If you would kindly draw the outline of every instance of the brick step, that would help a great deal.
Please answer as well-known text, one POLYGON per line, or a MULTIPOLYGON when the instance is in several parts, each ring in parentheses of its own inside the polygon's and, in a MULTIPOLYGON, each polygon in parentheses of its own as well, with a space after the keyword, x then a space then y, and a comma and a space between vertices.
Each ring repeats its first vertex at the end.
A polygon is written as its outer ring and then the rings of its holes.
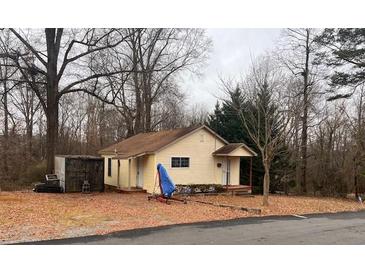
POLYGON ((226 193, 231 193, 233 195, 251 195, 251 187, 248 185, 229 185, 224 187, 226 193))

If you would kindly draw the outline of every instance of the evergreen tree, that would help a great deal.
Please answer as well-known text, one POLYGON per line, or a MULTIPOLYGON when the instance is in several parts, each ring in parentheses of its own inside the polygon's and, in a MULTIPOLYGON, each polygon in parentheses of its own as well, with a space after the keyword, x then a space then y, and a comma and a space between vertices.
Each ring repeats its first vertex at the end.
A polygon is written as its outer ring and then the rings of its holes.
POLYGON ((213 114, 209 114, 208 117, 207 121, 207 125, 216 132, 223 137, 222 133, 224 134, 223 130, 222 129, 222 111, 220 106, 219 101, 217 101, 215 107, 213 114))
MULTIPOLYGON (((330 84, 333 89, 339 89, 343 87, 356 87, 365 83, 365 28, 338 28, 336 29, 326 29, 316 38, 316 42, 323 46, 324 50, 319 55, 319 60, 325 60, 326 65, 334 69, 333 73, 330 76, 330 84)), ((330 100, 341 98, 346 98, 351 96, 354 91, 343 94, 339 94, 330 98, 330 100)))
MULTIPOLYGON (((243 142, 257 152, 258 150, 255 143, 253 142, 248 134, 244 129, 241 119, 239 116, 239 111, 243 112, 248 111, 254 107, 251 102, 245 100, 239 87, 236 87, 233 91, 229 92, 229 98, 223 101, 222 106, 217 101, 213 113, 209 115, 207 125, 230 143, 236 143, 243 142)), ((271 191, 284 189, 279 184, 280 178, 283 174, 283 170, 287 168, 285 161, 286 155, 283 154, 273 160, 272 171, 272 175, 271 191)), ((253 193, 262 193, 262 185, 264 170, 262 163, 261 155, 258 152, 258 156, 253 158, 253 193)), ((250 159, 241 158, 240 171, 240 182, 247 183, 249 182, 250 159)), ((263 96, 260 99, 265 100, 269 103, 270 98, 263 96)))

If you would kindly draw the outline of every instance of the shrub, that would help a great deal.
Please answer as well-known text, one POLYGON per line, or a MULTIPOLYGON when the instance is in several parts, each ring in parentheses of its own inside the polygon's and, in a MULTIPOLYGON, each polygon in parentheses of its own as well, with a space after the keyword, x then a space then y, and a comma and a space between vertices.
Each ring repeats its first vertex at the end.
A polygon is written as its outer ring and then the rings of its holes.
POLYGON ((176 185, 176 193, 183 194, 188 194, 207 193, 216 193, 223 192, 224 190, 222 185, 216 184, 189 184, 187 185, 176 185))

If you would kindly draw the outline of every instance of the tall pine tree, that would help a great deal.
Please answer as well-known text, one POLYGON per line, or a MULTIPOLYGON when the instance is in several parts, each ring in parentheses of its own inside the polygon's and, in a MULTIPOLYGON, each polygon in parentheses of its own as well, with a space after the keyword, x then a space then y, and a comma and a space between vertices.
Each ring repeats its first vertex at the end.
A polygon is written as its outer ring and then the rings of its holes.
POLYGON ((349 88, 347 87, 355 88, 351 91, 347 91, 344 93, 338 93, 330 98, 329 100, 331 100, 350 97, 356 88, 357 86, 365 84, 365 28, 336 28, 338 29, 328 28, 323 31, 315 40, 318 44, 322 45, 324 50, 318 54, 318 60, 323 62, 333 70, 329 78, 332 91, 336 91, 342 88, 349 88))

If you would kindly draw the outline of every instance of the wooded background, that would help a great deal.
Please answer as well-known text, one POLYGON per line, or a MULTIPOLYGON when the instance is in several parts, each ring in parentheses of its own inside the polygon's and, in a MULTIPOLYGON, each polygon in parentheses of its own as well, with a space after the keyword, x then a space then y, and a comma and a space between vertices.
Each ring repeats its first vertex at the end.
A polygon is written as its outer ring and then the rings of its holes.
MULTIPOLYGON (((317 195, 340 196, 365 190, 365 29, 284 29, 273 51, 251 59, 251 69, 242 72, 242 80, 231 80, 229 75, 221 76, 220 82, 222 93, 213 111, 187 100, 188 94, 180 88, 183 75, 200 75, 207 64, 213 44, 204 29, 0 29, 0 155, 0 189, 17 189, 28 187, 53 169, 54 154, 84 154, 95 155, 100 148, 138 133, 181 127, 205 123, 230 142, 245 142, 260 154, 254 161, 254 176, 255 192, 262 192, 265 173, 267 190, 317 195)), ((243 182, 247 174, 247 162, 242 160, 241 175, 243 182)))

